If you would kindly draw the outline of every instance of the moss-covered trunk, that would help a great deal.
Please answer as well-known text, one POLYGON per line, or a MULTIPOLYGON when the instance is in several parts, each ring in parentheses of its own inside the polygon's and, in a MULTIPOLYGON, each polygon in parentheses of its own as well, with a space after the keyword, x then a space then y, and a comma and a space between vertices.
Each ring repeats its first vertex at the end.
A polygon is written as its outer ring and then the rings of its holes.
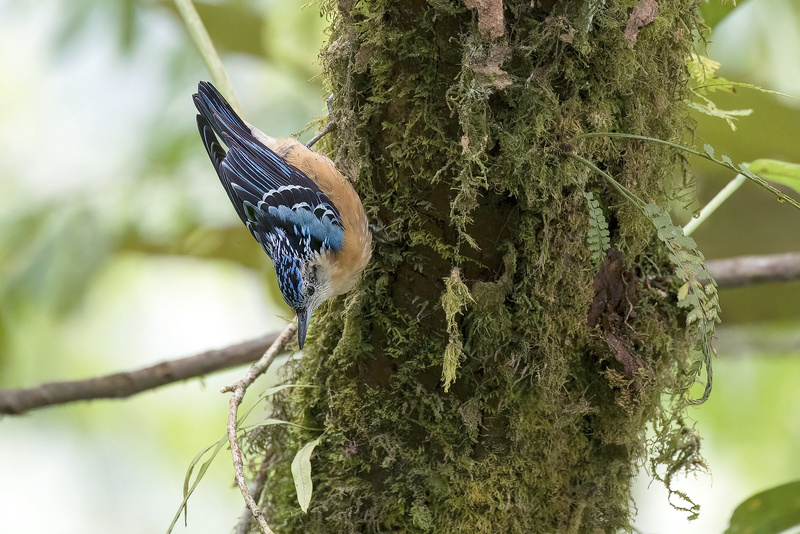
POLYGON ((325 431, 312 460, 314 491, 308 515, 299 512, 287 466, 298 446, 321 435, 316 429, 273 437, 278 459, 264 505, 277 533, 423 532, 461 533, 611 532, 630 526, 630 480, 647 454, 645 431, 648 422, 686 444, 685 429, 662 408, 661 395, 682 388, 690 350, 667 255, 641 211, 568 153, 578 153, 601 166, 642 199, 664 206, 682 190, 681 164, 669 150, 643 141, 575 138, 589 131, 619 131, 678 141, 687 130, 685 62, 695 26, 694 0, 589 0, 581 1, 479 0, 341 0, 330 5, 333 33, 322 55, 340 125, 329 142, 343 171, 351 178, 371 218, 394 242, 377 243, 373 259, 357 289, 320 310, 312 326, 307 353, 296 370, 296 382, 319 386, 294 391, 285 407, 298 423, 325 431), (609 225, 613 250, 600 268, 593 260, 587 241, 590 217, 585 192, 594 194, 609 225))

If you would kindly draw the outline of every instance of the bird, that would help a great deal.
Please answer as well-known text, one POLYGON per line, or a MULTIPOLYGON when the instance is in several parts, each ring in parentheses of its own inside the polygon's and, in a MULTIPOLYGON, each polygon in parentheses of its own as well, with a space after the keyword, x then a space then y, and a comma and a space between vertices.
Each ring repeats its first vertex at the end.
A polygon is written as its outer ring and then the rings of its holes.
POLYGON ((299 348, 303 349, 312 313, 326 300, 350 291, 369 262, 372 252, 372 234, 362 202, 355 190, 330 159, 292 138, 278 139, 269 136, 242 120, 216 88, 210 82, 200 82, 192 99, 198 111, 197 124, 200 136, 221 183, 241 220, 272 261, 283 298, 296 315, 299 348))

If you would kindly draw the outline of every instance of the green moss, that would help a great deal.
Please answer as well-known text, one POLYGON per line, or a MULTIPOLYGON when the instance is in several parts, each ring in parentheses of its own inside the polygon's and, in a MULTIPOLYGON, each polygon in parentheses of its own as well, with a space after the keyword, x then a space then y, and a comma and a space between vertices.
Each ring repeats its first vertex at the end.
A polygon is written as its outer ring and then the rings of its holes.
POLYGON ((456 372, 459 366, 460 360, 463 356, 463 340, 458 322, 469 302, 474 300, 470 294, 469 290, 461 278, 459 268, 453 268, 450 276, 444 280, 446 288, 441 300, 441 304, 446 316, 447 328, 449 340, 445 350, 442 367, 442 376, 444 392, 447 393, 451 384, 456 380, 456 372))
MULTIPOLYGON (((306 354, 291 379, 321 387, 296 390, 278 406, 283 415, 326 432, 312 463, 315 488, 308 515, 299 513, 287 468, 297 448, 319 434, 299 429, 253 441, 252 455, 271 451, 275 468, 265 504, 276 532, 293 532, 609 532, 629 528, 630 479, 649 451, 673 470, 697 464, 695 439, 680 419, 681 407, 669 394, 682 391, 691 357, 666 251, 653 239, 651 224, 597 176, 564 155, 564 146, 583 131, 612 130, 677 140, 687 128, 685 59, 696 23, 691 0, 659 2, 659 18, 642 29, 634 45, 622 36, 632 2, 578 3, 573 6, 518 0, 504 1, 505 36, 492 40, 479 34, 477 15, 455 0, 343 1, 325 4, 332 15, 331 37, 322 57, 334 93, 339 127, 328 145, 362 197, 371 219, 400 241, 376 244, 374 257, 356 290, 322 309, 312 327, 306 354), (624 254, 621 271, 634 288, 590 327, 596 269, 585 238, 589 222, 584 192, 590 189, 606 211, 612 246, 624 254), (659 442, 645 443, 647 425, 655 427, 659 442), (446 384, 440 381, 447 360, 446 384)), ((679 193, 681 173, 670 151, 636 140, 589 138, 576 147, 646 201, 664 206, 679 193)))

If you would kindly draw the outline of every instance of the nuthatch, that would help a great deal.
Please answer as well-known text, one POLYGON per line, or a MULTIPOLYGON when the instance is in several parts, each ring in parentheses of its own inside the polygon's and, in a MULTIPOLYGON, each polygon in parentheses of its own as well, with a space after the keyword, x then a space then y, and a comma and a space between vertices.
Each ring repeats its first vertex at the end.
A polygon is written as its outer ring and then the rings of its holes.
POLYGON ((220 180, 240 218, 273 262, 279 286, 286 302, 297 314, 299 347, 303 347, 311 314, 323 302, 329 298, 350 291, 369 260, 372 252, 372 238, 365 211, 357 194, 330 159, 316 152, 294 139, 277 139, 270 137, 242 120, 211 83, 201 81, 193 100, 199 112, 197 122, 200 135, 220 180), (219 139, 228 147, 227 154, 220 144, 219 139))

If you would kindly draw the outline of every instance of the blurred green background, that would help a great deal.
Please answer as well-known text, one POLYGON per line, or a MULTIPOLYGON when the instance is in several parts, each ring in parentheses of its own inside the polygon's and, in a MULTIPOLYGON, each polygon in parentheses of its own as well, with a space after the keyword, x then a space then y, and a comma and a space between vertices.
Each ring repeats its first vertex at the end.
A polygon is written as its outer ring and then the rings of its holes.
MULTIPOLYGON (((197 137, 191 96, 198 80, 210 77, 168 0, 0 0, 0 375, 0 388, 32 386, 43 381, 78 379, 142 366, 235 343, 281 327, 290 315, 276 289, 269 262, 235 216, 197 137)), ((185 469, 196 452, 223 436, 228 402, 218 389, 243 373, 237 369, 120 401, 104 401, 47 409, 23 417, 0 419, 0 532, 137 533, 165 531, 180 502, 185 469)), ((800 477, 800 283, 767 285, 721 292, 724 324, 719 330, 714 392, 708 404, 690 411, 702 437, 711 474, 689 477, 679 485, 702 506, 700 518, 691 523, 667 504, 666 492, 643 471, 636 484, 637 529, 647 533, 722 533, 735 506, 751 494, 800 477)), ((295 134, 326 113, 318 54, 327 25, 316 4, 304 6, 305 0, 234 0, 199 5, 250 121, 275 137, 295 134)), ((796 0, 750 0, 737 5, 701 4, 712 31, 708 55, 724 64, 719 75, 800 97, 800 6, 796 0)), ((767 157, 800 163, 800 100, 743 90, 734 95, 713 94, 719 108, 756 110, 737 122, 736 133, 721 119, 697 114, 696 144, 708 143, 737 162, 767 157)), ((800 214, 748 183, 693 235, 709 258, 800 250, 800 214)), ((175 532, 228 532, 243 509, 227 453, 219 457, 189 504, 189 523, 175 532)), ((701 205, 734 176, 693 161, 701 205)), ((697 205, 674 212, 684 223, 697 205)))

